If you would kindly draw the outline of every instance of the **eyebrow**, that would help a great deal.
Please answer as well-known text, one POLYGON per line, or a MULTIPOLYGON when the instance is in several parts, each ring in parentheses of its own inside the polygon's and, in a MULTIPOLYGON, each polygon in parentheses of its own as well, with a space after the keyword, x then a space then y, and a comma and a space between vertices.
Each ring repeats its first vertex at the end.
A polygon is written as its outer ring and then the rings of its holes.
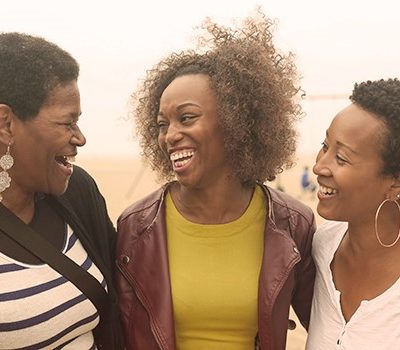
POLYGON ((177 110, 183 109, 185 107, 189 106, 200 107, 199 105, 193 102, 187 102, 182 104, 181 103, 178 107, 177 105, 177 110))
POLYGON ((68 119, 72 118, 74 120, 79 120, 81 115, 82 115, 82 112, 78 113, 72 112, 68 113, 64 113, 66 114, 62 115, 62 118, 68 119))
MULTIPOLYGON (((176 107, 176 111, 179 111, 184 108, 188 106, 192 106, 196 107, 201 108, 200 105, 197 104, 193 102, 186 102, 181 104, 176 107)), ((157 114, 157 118, 159 116, 164 116, 163 112, 161 111, 160 110, 157 114)))
MULTIPOLYGON (((343 147, 347 149, 351 152, 357 155, 360 153, 358 152, 353 149, 348 145, 340 141, 336 141, 337 145, 340 145, 338 146, 343 147)), ((329 137, 329 134, 327 130, 326 133, 326 137, 329 137)))

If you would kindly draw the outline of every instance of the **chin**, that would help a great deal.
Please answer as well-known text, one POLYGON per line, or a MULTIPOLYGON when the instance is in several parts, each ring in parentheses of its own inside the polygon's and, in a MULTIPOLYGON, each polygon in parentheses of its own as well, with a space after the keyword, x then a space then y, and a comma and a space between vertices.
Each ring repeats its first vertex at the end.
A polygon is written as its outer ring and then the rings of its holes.
POLYGON ((344 215, 339 215, 331 212, 320 210, 322 209, 317 208, 317 212, 319 216, 326 220, 335 221, 348 221, 347 217, 342 216, 344 215))
POLYGON ((54 186, 53 188, 49 189, 48 194, 55 196, 60 196, 64 194, 68 188, 69 183, 69 179, 62 185, 54 186))
POLYGON ((322 217, 323 219, 328 220, 336 221, 338 220, 333 213, 330 212, 326 210, 323 210, 318 204, 317 209, 317 211, 318 215, 322 217))
POLYGON ((176 179, 178 183, 182 186, 186 187, 191 188, 195 187, 196 183, 192 178, 181 176, 176 176, 176 179))

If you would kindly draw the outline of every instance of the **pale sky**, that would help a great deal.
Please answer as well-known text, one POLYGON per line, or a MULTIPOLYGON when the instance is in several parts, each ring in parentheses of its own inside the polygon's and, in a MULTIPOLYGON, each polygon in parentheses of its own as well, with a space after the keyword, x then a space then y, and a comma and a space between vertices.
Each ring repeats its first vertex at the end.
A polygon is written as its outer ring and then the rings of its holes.
MULTIPOLYGON (((82 115, 80 125, 87 138, 87 144, 80 152, 83 156, 136 155, 138 150, 132 135, 133 125, 127 118, 129 96, 136 88, 138 81, 153 64, 171 52, 193 47, 195 30, 207 16, 220 23, 228 25, 250 14, 258 3, 266 14, 278 21, 275 36, 275 47, 284 51, 290 50, 295 54, 299 70, 303 78, 301 85, 309 96, 343 94, 348 96, 351 92, 354 82, 399 76, 400 66, 400 17, 395 0, 368 1, 356 0, 325 1, 321 0, 199 0, 130 0, 97 1, 87 0, 52 1, 48 0, 11 0, 2 2, 0 16, 0 31, 18 31, 42 36, 70 52, 80 63, 81 71, 79 82, 81 93, 82 115)), ((311 153, 318 148, 331 118, 343 107, 348 104, 348 100, 313 99, 305 99, 303 105, 306 115, 298 127, 300 133, 299 152, 311 153)))

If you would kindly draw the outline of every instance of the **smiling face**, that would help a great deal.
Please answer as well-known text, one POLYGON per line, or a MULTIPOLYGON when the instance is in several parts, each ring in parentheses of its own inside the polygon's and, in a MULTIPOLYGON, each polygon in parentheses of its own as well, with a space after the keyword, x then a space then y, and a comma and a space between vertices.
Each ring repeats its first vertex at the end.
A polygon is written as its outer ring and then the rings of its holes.
POLYGON ((11 125, 13 136, 13 143, 11 147, 11 154, 15 160, 15 165, 10 170, 10 175, 13 181, 12 186, 15 192, 19 190, 23 193, 31 193, 40 192, 58 195, 62 194, 67 188, 69 179, 72 173, 72 165, 68 163, 69 158, 77 155, 77 146, 83 146, 86 141, 77 124, 78 118, 81 113, 79 89, 75 80, 67 84, 58 86, 51 91, 45 103, 41 108, 37 116, 30 120, 23 121, 14 116, 11 125))
POLYGON ((229 175, 231 171, 226 158, 222 133, 218 125, 216 98, 214 93, 210 86, 210 81, 208 76, 204 74, 189 74, 174 79, 163 92, 160 101, 160 106, 157 120, 159 127, 159 145, 171 162, 174 171, 178 181, 185 186, 197 188, 215 183, 229 175))
POLYGON ((326 138, 316 160, 313 170, 321 187, 318 193, 319 202, 317 208, 318 213, 326 219, 353 222, 359 221, 364 222, 373 220, 377 208, 389 192, 394 181, 392 176, 382 176, 383 163, 382 154, 383 143, 386 136, 386 125, 376 117, 362 109, 355 104, 351 104, 339 113, 333 120, 327 132, 326 138))

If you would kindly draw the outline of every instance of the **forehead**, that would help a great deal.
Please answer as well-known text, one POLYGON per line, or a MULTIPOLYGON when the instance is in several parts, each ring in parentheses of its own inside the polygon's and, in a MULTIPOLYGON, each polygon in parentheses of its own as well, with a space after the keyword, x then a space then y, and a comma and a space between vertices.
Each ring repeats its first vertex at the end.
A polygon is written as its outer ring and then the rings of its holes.
POLYGON ((59 105, 79 103, 80 101, 80 94, 78 86, 76 81, 72 81, 62 85, 58 85, 50 91, 44 104, 43 103, 43 107, 47 107, 55 105, 59 105))
POLYGON ((33 120, 38 123, 41 120, 51 120, 59 118, 78 118, 81 113, 80 99, 80 95, 77 83, 74 81, 63 85, 59 85, 52 89, 49 94, 45 102, 40 109, 38 114, 33 120))
POLYGON ((366 111, 354 104, 352 104, 339 112, 333 120, 327 132, 329 145, 337 148, 351 156, 351 160, 356 163, 361 162, 364 164, 382 164, 382 151, 385 146, 386 128, 381 119, 373 114, 366 111))
POLYGON ((382 141, 382 137, 384 137, 386 129, 385 123, 377 116, 363 109, 355 104, 350 104, 336 115, 331 124, 328 130, 328 135, 333 136, 339 141, 351 145, 358 146, 362 144, 372 144, 376 146, 378 141, 382 141))
POLYGON ((161 104, 166 103, 170 103, 175 101, 188 100, 188 101, 193 100, 199 102, 206 102, 210 100, 210 99, 215 100, 214 92, 211 88, 211 82, 209 76, 205 74, 189 74, 175 78, 166 88, 162 94, 160 102, 161 104))

